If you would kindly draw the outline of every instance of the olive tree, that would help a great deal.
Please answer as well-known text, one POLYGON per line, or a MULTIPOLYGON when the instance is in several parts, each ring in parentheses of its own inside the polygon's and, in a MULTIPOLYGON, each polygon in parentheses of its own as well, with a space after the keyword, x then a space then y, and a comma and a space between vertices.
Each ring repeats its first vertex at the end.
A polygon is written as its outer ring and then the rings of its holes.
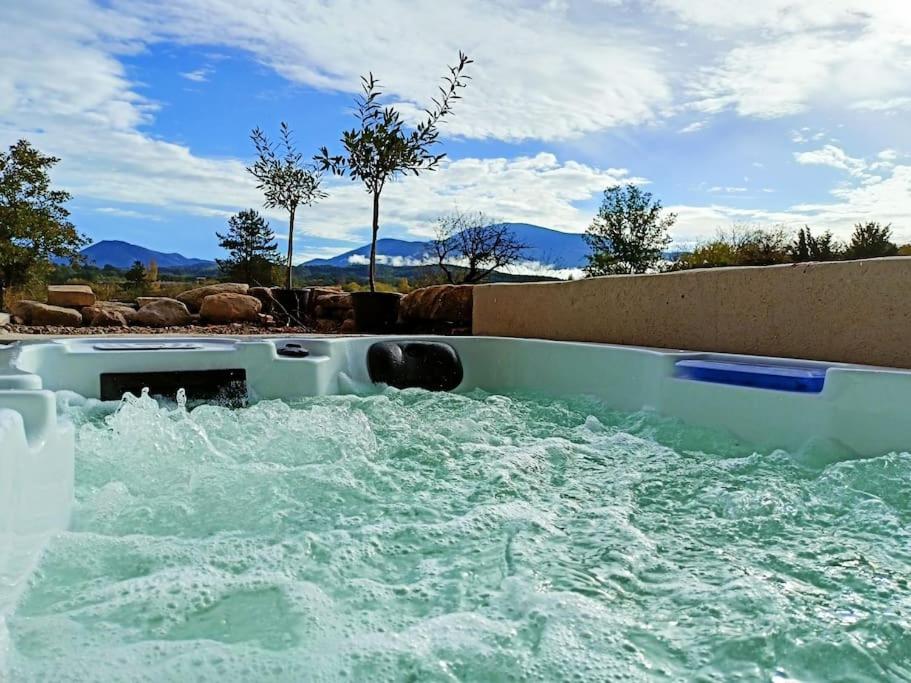
POLYGON ((297 150, 292 138, 292 130, 283 121, 280 125, 279 141, 273 144, 261 129, 257 128, 252 131, 251 138, 257 151, 257 159, 247 170, 258 182, 257 187, 264 192, 265 208, 281 208, 288 212, 289 221, 286 288, 293 289, 293 243, 296 213, 300 205, 310 206, 327 195, 320 188, 322 174, 319 169, 312 164, 303 162, 303 155, 297 150))
POLYGON ((438 98, 432 98, 433 106, 425 110, 426 117, 412 130, 407 130, 400 113, 392 106, 382 106, 379 101, 382 95, 378 81, 372 72, 362 79, 362 94, 356 101, 357 127, 343 133, 341 140, 344 154, 332 156, 324 146, 315 159, 320 169, 361 182, 372 199, 372 236, 369 272, 370 292, 376 292, 376 246, 379 228, 380 199, 386 184, 400 176, 434 170, 445 157, 444 153, 437 154, 432 150, 438 142, 440 122, 451 113, 454 102, 460 98, 459 91, 467 85, 468 76, 462 72, 473 61, 460 51, 456 66, 450 66, 438 98))

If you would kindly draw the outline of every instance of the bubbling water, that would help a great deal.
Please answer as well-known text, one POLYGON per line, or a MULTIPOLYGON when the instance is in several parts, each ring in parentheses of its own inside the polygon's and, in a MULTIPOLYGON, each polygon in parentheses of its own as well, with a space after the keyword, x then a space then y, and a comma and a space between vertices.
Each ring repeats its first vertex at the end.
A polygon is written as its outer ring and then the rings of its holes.
POLYGON ((60 405, 77 423, 77 502, 72 529, 52 541, 24 598, 10 618, 13 681, 324 680, 867 680, 911 678, 911 456, 905 453, 833 463, 781 452, 757 453, 724 435, 649 415, 614 413, 594 400, 388 390, 382 394, 261 402, 238 411, 212 405, 161 404, 145 395, 109 405, 60 394, 60 405))

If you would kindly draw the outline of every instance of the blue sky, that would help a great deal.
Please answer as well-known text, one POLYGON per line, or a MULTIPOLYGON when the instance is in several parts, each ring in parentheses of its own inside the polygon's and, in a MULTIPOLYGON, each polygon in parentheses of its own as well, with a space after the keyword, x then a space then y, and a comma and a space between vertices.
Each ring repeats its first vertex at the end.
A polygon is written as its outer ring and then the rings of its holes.
MULTIPOLYGON (((597 0, 577 1, 466 0, 459 3, 272 0, 249 4, 228 0, 5 0, 0 29, 0 145, 24 137, 63 159, 54 178, 73 193, 73 221, 94 240, 120 239, 201 258, 218 255, 215 236, 232 212, 252 206, 261 209, 261 199, 243 168, 251 160, 250 128, 259 125, 274 134, 281 119, 292 124, 300 149, 337 148, 361 74, 373 69, 385 85, 389 100, 412 117, 427 103, 445 66, 463 49, 473 57, 472 82, 444 130, 442 148, 450 158, 438 173, 393 185, 383 201, 383 236, 422 240, 431 232, 434 217, 455 208, 481 210, 493 217, 580 232, 591 222, 603 187, 616 182, 640 182, 679 216, 672 238, 681 246, 704 240, 733 223, 804 225, 846 236, 858 219, 893 222, 898 240, 911 242, 911 14, 902 0, 779 0, 716 2, 709 0, 597 0)), ((329 198, 299 216, 296 259, 333 255, 367 240, 370 204, 361 187, 334 178, 327 183, 329 198)), ((278 234, 285 232, 281 213, 266 212, 278 234)))

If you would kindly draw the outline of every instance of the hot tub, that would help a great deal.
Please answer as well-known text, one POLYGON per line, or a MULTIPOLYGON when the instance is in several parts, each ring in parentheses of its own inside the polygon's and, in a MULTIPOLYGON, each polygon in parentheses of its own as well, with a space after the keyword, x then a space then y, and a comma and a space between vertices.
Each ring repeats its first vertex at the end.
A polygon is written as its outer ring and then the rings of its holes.
POLYGON ((453 678, 588 676, 786 676, 823 678, 907 674, 911 661, 901 632, 908 616, 907 551, 875 570, 869 553, 902 540, 909 517, 911 372, 894 369, 605 345, 502 338, 204 338, 120 337, 18 342, 0 350, 0 658, 15 678, 117 677, 98 662, 112 623, 120 624, 109 656, 139 676, 294 680, 306 675, 453 678), (122 615, 160 599, 155 623, 122 615), (802 519, 815 536, 802 560, 796 532, 802 519), (843 574, 866 584, 851 597, 833 582, 843 574), (898 591, 877 615, 876 589, 898 591), (395 614, 385 626, 370 621, 393 604, 395 614), (680 529, 692 522, 708 526, 690 529, 692 548, 682 541, 680 529), (881 525, 866 542, 856 540, 865 524, 881 525), (737 636, 747 615, 751 613, 756 633, 737 636), (165 501, 150 484, 184 493, 165 501), (164 539, 169 547, 151 559, 143 554, 164 539), (328 627, 335 617, 348 609, 352 622, 328 627), (306 499, 287 486, 299 476, 306 499), (140 395, 147 385, 171 400, 140 395), (406 388, 385 389, 378 377, 406 388))

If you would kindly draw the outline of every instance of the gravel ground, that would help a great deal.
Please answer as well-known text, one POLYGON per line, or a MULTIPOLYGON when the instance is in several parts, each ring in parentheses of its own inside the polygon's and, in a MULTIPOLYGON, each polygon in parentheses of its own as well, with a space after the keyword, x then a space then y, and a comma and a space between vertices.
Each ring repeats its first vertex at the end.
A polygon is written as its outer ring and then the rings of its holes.
POLYGON ((223 325, 194 325, 157 328, 149 327, 78 327, 11 325, 0 328, 0 338, 3 334, 20 335, 36 335, 53 336, 76 335, 82 336, 99 335, 109 336, 120 335, 142 335, 159 334, 177 336, 200 335, 280 335, 309 334, 317 331, 313 328, 302 326, 288 327, 235 323, 223 325))

